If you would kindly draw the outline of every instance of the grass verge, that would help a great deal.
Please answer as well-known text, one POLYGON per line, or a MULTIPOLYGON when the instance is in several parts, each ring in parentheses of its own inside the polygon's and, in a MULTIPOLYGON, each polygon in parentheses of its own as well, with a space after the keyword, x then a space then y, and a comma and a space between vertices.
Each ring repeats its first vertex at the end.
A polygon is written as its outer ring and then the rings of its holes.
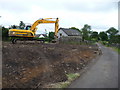
POLYGON ((73 81, 81 75, 78 73, 69 73, 71 74, 66 74, 68 79, 68 80, 64 82, 54 83, 56 84, 47 85, 51 88, 67 88, 68 86, 69 85, 70 85, 72 81, 73 81))
POLYGON ((110 46, 106 45, 104 46, 111 48, 116 52, 119 54, 120 54, 120 48, 110 46))
POLYGON ((119 54, 120 54, 120 48, 114 47, 108 45, 107 46, 108 42, 99 42, 102 44, 107 47, 111 48, 119 54))
POLYGON ((114 51, 118 52, 119 55, 120 53, 120 49, 115 47, 111 47, 114 51))

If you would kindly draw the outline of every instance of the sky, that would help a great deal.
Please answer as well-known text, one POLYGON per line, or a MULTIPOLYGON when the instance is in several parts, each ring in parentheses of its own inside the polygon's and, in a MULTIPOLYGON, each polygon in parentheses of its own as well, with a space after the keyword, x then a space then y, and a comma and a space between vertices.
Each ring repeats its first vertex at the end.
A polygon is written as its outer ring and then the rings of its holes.
MULTIPOLYGON (((32 24, 37 20, 40 18, 59 18, 59 27, 66 28, 75 27, 80 29, 83 28, 84 24, 87 24, 91 26, 93 32, 94 31, 98 31, 98 32, 107 30, 111 27, 116 27, 114 28, 118 29, 118 1, 120 0, 0 0, 0 17, 1 15, 0 21, 0 25, 8 27, 8 26, 13 25, 19 25, 20 21, 23 21, 24 23, 28 23, 32 24)), ((37 33, 44 33, 46 28, 47 32, 52 31, 54 31, 54 24, 39 24, 38 27, 37 33)))

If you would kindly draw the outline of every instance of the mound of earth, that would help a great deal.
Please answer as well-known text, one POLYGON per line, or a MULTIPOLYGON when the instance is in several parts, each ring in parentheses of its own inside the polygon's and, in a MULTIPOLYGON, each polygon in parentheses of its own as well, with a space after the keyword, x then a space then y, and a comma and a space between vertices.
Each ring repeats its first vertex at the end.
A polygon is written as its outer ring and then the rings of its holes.
POLYGON ((2 51, 2 68, 3 78, 2 82, 3 88, 37 88, 37 87, 41 88, 48 84, 53 83, 65 81, 67 80, 66 74, 71 73, 78 72, 91 60, 96 57, 97 54, 99 53, 97 45, 78 45, 60 44, 39 44, 35 43, 31 44, 12 44, 8 42, 3 42, 2 51))

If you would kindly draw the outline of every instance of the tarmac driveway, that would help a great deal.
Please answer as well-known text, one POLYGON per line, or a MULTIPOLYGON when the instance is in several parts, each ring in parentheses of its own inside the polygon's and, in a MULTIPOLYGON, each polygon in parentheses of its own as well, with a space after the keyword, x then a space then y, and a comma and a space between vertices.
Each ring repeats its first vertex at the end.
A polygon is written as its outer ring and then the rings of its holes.
POLYGON ((101 49, 103 54, 99 58, 94 65, 90 67, 89 70, 88 70, 84 73, 81 75, 81 77, 74 81, 68 88, 118 88, 118 54, 111 49, 100 44, 98 44, 101 49))

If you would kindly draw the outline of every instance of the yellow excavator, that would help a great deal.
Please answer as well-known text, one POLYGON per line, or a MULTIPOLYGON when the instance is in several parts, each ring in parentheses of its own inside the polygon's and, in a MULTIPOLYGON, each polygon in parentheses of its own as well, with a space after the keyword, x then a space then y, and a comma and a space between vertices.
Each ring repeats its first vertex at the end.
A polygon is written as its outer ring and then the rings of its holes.
POLYGON ((42 18, 40 19, 39 19, 32 24, 31 26, 26 26, 25 29, 10 29, 9 32, 9 36, 11 37, 15 37, 13 40, 12 38, 12 43, 15 44, 17 40, 23 41, 30 41, 28 40, 32 41, 30 40, 34 41, 33 40, 41 41, 41 39, 35 39, 37 27, 37 25, 47 23, 55 23, 55 37, 57 37, 58 30, 59 24, 58 25, 59 19, 57 18, 43 18, 45 19, 42 18), (15 38, 17 37, 17 39, 15 38), (54 19, 56 20, 53 20, 54 19))

